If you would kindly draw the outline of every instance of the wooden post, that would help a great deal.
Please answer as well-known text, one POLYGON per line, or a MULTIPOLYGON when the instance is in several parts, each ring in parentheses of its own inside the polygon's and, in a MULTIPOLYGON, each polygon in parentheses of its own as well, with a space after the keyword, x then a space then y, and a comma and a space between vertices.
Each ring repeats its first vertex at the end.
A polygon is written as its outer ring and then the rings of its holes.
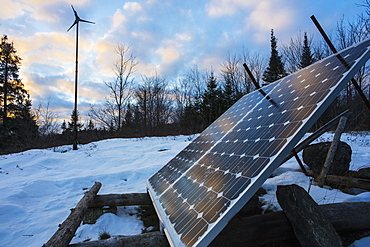
POLYGON ((323 187, 325 180, 325 178, 334 159, 335 154, 340 140, 341 135, 344 130, 346 123, 347 118, 343 116, 342 115, 339 122, 332 142, 330 147, 324 164, 320 174, 317 179, 319 187, 323 187))
POLYGON ((76 207, 70 211, 72 211, 65 221, 59 226, 59 228, 46 244, 42 245, 45 247, 64 247, 68 246, 81 222, 83 218, 89 207, 89 205, 94 199, 96 195, 100 189, 102 185, 100 182, 96 182, 91 188, 83 197, 78 203, 76 207))

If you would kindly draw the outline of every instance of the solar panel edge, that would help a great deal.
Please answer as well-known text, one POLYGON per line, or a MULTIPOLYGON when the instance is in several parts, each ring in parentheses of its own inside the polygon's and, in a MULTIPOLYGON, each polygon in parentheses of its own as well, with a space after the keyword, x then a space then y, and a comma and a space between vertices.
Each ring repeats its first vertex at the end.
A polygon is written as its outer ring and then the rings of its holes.
POLYGON ((177 236, 177 233, 173 231, 175 230, 173 228, 169 228, 165 227, 167 222, 167 225, 172 225, 172 224, 168 219, 164 211, 162 206, 157 204, 160 202, 152 196, 156 194, 149 181, 148 180, 145 182, 149 193, 148 193, 153 203, 153 204, 161 225, 160 226, 162 232, 162 227, 168 241, 171 247, 186 247, 186 244, 181 241, 180 238, 175 239, 171 236, 177 236))

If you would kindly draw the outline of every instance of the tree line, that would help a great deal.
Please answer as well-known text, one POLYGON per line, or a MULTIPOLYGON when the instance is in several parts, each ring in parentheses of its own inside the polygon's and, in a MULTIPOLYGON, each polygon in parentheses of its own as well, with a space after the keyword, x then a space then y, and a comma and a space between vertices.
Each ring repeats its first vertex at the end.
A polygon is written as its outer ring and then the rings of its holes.
MULTIPOLYGON (((273 30, 270 32, 270 55, 268 59, 260 53, 251 53, 245 48, 239 53, 233 54, 229 53, 220 66, 219 71, 209 70, 202 70, 196 65, 173 81, 161 75, 135 77, 138 62, 130 47, 122 44, 116 46, 116 59, 113 67, 114 80, 104 82, 110 93, 106 97, 103 105, 91 105, 87 122, 83 124, 78 113, 77 126, 80 144, 96 140, 114 137, 134 137, 199 133, 244 95, 256 89, 242 64, 246 63, 260 86, 270 83, 311 64, 331 54, 326 44, 322 41, 313 40, 313 35, 303 32, 292 38, 289 43, 278 46, 278 41, 273 30)), ((64 121, 61 125, 57 123, 57 115, 50 110, 50 102, 32 109, 30 96, 19 76, 21 61, 13 44, 5 34, 1 39, 0 50, 0 139, 0 153, 11 152, 33 147, 51 146, 72 143, 72 132, 74 121, 72 112, 70 121, 64 121)), ((352 117, 347 125, 350 130, 369 130, 370 114, 364 103, 360 100, 358 94, 350 82, 313 127, 317 128, 346 109, 352 111, 352 117)), ((336 46, 339 50, 370 37, 370 5, 368 0, 362 3, 366 11, 353 21, 339 20, 335 31, 336 46)), ((363 66, 355 78, 364 92, 370 94, 369 66, 363 66)))

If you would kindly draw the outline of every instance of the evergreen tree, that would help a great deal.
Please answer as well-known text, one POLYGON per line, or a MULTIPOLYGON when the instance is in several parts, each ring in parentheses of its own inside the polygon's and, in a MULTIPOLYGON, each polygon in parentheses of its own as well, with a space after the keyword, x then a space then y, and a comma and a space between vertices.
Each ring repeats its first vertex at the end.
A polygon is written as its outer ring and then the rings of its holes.
POLYGON ((5 35, 1 38, 0 49, 0 109, 1 115, 0 132, 0 136, 4 138, 6 136, 7 140, 11 143, 18 146, 23 146, 28 145, 31 140, 38 134, 38 129, 34 117, 31 113, 31 102, 29 93, 24 87, 24 85, 19 77, 19 70, 21 58, 16 53, 16 49, 14 48, 14 44, 8 41, 8 37, 5 35))
POLYGON ((221 105, 222 111, 223 112, 230 108, 240 97, 238 97, 239 94, 233 90, 232 84, 231 81, 226 79, 225 84, 223 85, 221 97, 222 103, 221 105))
POLYGON ((62 131, 63 135, 65 133, 67 133, 72 131, 67 125, 65 120, 64 120, 61 126, 62 131))
POLYGON ((215 78, 212 72, 208 80, 207 87, 204 93, 202 98, 201 109, 201 115, 203 118, 203 127, 206 127, 218 118, 222 112, 221 107, 221 97, 220 99, 221 93, 219 89, 218 89, 216 77, 215 78))
POLYGON ((271 55, 269 60, 269 64, 263 74, 263 81, 270 83, 280 79, 281 78, 285 77, 287 74, 284 67, 284 62, 283 64, 282 59, 278 52, 277 47, 277 41, 272 28, 271 33, 271 55))
POLYGON ((92 120, 90 119, 87 126, 87 130, 91 131, 95 129, 95 126, 92 120))
POLYGON ((74 129, 74 124, 76 121, 77 130, 77 131, 81 131, 81 128, 82 130, 84 124, 82 124, 79 120, 79 115, 78 110, 76 116, 77 118, 75 122, 74 119, 75 121, 75 113, 74 115, 75 110, 73 110, 71 116, 71 121, 68 122, 68 126, 67 130, 69 131, 73 131, 74 129))
POLYGON ((127 107, 126 113, 125 116, 125 122, 126 126, 128 126, 132 125, 133 121, 133 109, 132 111, 130 102, 128 102, 127 107))
POLYGON ((303 49, 300 62, 300 69, 301 69, 310 65, 315 62, 315 60, 312 53, 311 52, 311 48, 310 48, 307 36, 307 35, 306 31, 304 34, 303 49))

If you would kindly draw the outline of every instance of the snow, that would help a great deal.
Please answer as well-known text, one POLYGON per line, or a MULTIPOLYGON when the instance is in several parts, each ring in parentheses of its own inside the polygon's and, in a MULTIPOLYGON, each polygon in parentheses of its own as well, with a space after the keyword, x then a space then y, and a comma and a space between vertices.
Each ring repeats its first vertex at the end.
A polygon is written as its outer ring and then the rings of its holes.
MULTIPOLYGON (((145 181, 191 142, 194 136, 177 136, 175 137, 161 137, 105 140, 79 146, 79 150, 72 150, 71 146, 64 146, 47 149, 37 149, 14 154, 0 156, 0 241, 2 246, 16 247, 21 246, 38 247, 46 243, 69 214, 69 209, 73 208, 82 197, 85 191, 98 181, 104 184, 98 194, 146 192, 145 181)), ((327 188, 320 188, 311 183, 310 179, 302 174, 295 159, 291 159, 274 172, 274 176, 266 181, 263 186, 268 193, 261 198, 266 204, 265 209, 280 209, 275 196, 277 185, 288 184, 296 184, 308 190, 313 198, 320 204, 349 201, 370 201, 370 192, 365 192, 354 195, 346 194, 338 190, 327 188)), ((108 213, 99 218, 96 224, 80 226, 72 243, 80 242, 87 239, 96 240, 102 232, 106 232, 112 235, 132 235, 141 233, 144 224, 133 215, 137 207, 119 207, 117 215, 108 213)), ((356 170, 363 167, 370 167, 370 133, 363 132, 345 133, 341 139, 347 142, 353 149, 351 169, 356 170)), ((354 243, 351 247, 369 246, 370 238, 365 238, 354 243)), ((325 133, 319 141, 332 140, 333 133, 325 133)))

